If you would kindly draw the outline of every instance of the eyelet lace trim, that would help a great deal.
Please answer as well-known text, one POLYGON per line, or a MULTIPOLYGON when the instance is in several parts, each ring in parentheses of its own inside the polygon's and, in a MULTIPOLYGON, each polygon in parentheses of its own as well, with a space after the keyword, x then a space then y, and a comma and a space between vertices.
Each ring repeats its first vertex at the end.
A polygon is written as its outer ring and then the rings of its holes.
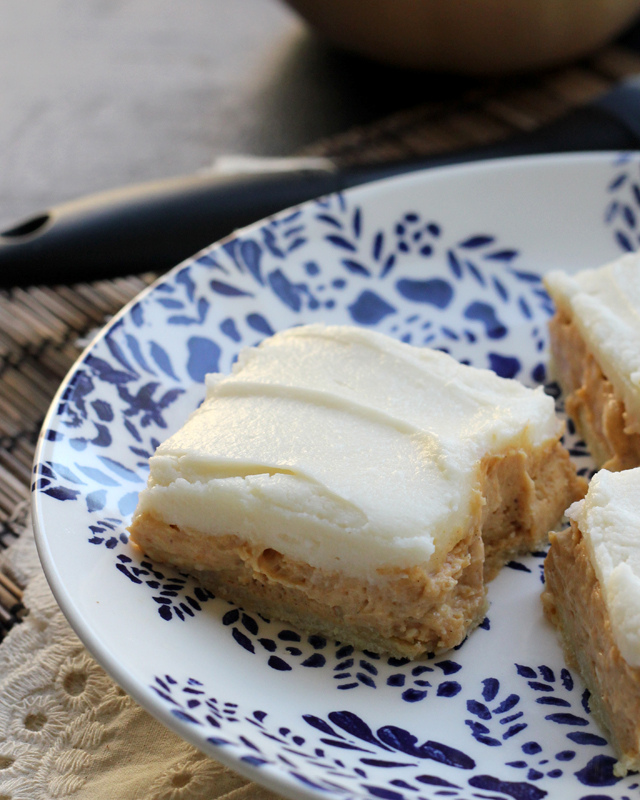
POLYGON ((50 591, 38 560, 32 530, 23 508, 25 531, 0 558, 0 564, 26 587, 23 603, 29 612, 23 622, 13 628, 0 646, 0 800, 55 800, 72 797, 76 800, 101 800, 115 796, 120 800, 211 800, 223 797, 227 800, 266 800, 275 796, 205 756, 153 719, 116 685, 86 651, 65 620, 50 591))

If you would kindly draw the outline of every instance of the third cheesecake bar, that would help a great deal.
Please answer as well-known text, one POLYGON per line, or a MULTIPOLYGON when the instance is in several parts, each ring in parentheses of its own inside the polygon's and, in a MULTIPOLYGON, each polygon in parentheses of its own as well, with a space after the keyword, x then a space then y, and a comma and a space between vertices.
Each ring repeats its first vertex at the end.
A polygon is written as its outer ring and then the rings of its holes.
POLYGON ((640 465, 640 257, 636 254, 629 254, 598 268, 585 270, 573 275, 557 271, 549 272, 545 278, 545 285, 556 306, 556 313, 550 323, 550 333, 553 368, 565 395, 567 413, 573 419, 580 434, 585 440, 597 465, 612 470, 626 469, 640 465))
POLYGON ((640 517, 640 467, 616 473, 602 470, 592 479, 586 498, 572 505, 567 513, 571 521, 570 529, 551 536, 552 544, 545 562, 545 586, 543 601, 547 616, 559 629, 568 663, 579 670, 591 694, 589 701, 591 710, 605 729, 620 761, 613 772, 617 774, 640 769, 640 539, 638 533, 638 521, 640 517))

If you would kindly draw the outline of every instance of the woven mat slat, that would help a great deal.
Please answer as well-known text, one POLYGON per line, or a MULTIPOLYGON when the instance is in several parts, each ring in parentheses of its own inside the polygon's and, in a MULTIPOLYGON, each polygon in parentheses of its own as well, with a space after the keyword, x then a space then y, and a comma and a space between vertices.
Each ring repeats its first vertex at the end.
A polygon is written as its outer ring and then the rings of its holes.
POLYGON ((0 465, 0 510, 8 517, 10 517, 17 505, 28 496, 28 490, 11 471, 0 465))
MULTIPOLYGON (((28 496, 33 452, 45 412, 58 385, 80 353, 84 339, 152 281, 156 276, 148 274, 73 286, 37 287, 0 292, 0 546, 13 536, 12 518, 17 505, 28 496)), ((640 72, 640 55, 621 46, 609 46, 579 64, 533 76, 491 81, 478 85, 462 97, 413 107, 364 127, 350 130, 305 148, 304 153, 334 157, 345 165, 443 153, 490 143, 545 125, 610 88, 615 82, 640 72)))
POLYGON ((33 455, 41 425, 55 391, 82 350, 82 340, 155 279, 154 274, 131 277, 74 286, 17 288, 9 292, 0 292, 0 547, 5 546, 15 535, 12 521, 17 507, 29 496, 33 455))
POLYGON ((31 318, 36 315, 45 326, 46 336, 47 340, 58 342, 62 342, 66 339, 70 325, 68 320, 62 319, 45 304, 32 294, 22 289, 16 289, 12 294, 12 305, 21 309, 23 314, 31 318))
POLYGON ((27 293, 30 302, 36 307, 45 307, 67 330, 82 331, 87 324, 87 312, 71 300, 80 301, 74 294, 73 298, 65 297, 61 288, 41 287, 31 287, 27 293))
POLYGON ((465 139, 463 135, 450 138, 445 122, 455 114, 474 110, 484 117, 487 135, 496 120, 507 128, 496 130, 495 141, 518 132, 528 131, 550 122, 612 87, 613 83, 640 73, 640 54, 616 44, 605 48, 579 64, 553 70, 537 75, 491 81, 471 90, 462 97, 449 102, 429 103, 397 113, 374 124, 352 130, 315 143, 304 150, 306 154, 331 156, 346 165, 367 161, 382 161, 409 155, 429 155, 473 146, 482 142, 476 135, 465 139))
POLYGON ((16 447, 13 451, 5 450, 0 450, 0 465, 12 478, 16 480, 21 492, 29 485, 31 473, 31 460, 28 453, 16 447))

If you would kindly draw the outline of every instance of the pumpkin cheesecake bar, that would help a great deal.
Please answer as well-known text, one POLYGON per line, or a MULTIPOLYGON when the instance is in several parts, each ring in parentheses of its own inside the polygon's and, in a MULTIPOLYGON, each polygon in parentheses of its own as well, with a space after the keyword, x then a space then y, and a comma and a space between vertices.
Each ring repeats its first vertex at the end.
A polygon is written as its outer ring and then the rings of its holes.
POLYGON ((559 630, 568 664, 579 670, 590 692, 590 708, 607 733, 619 760, 614 770, 618 776, 640 768, 640 538, 638 534, 638 520, 640 516, 640 467, 618 473, 602 470, 592 478, 586 498, 572 505, 568 511, 571 527, 550 537, 552 542, 545 564, 545 586, 543 602, 547 616, 559 630))
POLYGON ((130 530, 132 541, 151 557, 190 573, 214 593, 267 616, 371 650, 411 657, 456 646, 483 619, 486 609, 486 581, 511 555, 537 548, 571 502, 584 494, 585 487, 559 440, 563 429, 550 396, 489 372, 462 365, 443 352, 411 346, 362 328, 312 325, 290 329, 242 351, 230 375, 208 375, 206 400, 151 458, 148 486, 141 494, 130 530))
POLYGON ((564 392, 566 411, 574 421, 579 433, 586 442, 597 465, 614 471, 640 466, 640 255, 628 254, 619 259, 596 269, 588 269, 572 275, 552 270, 544 279, 545 285, 556 306, 556 313, 549 325, 552 368, 564 392))

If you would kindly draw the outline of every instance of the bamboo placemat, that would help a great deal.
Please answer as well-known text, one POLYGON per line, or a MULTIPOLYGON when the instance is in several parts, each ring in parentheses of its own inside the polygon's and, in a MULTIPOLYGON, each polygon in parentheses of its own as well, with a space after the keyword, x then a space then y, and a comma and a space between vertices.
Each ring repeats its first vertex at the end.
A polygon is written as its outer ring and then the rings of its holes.
MULTIPOLYGON (((157 277, 153 273, 139 276, 68 286, 18 288, 0 291, 0 549, 17 536, 16 511, 29 496, 32 460, 39 429, 55 391, 81 351, 86 337, 157 277)), ((545 124, 612 87, 617 81, 640 72, 640 55, 618 45, 604 49, 591 58, 569 67, 532 76, 487 82, 457 99, 414 107, 365 127, 351 130, 306 148, 304 153, 330 156, 346 165, 442 153, 498 141, 545 124)))

